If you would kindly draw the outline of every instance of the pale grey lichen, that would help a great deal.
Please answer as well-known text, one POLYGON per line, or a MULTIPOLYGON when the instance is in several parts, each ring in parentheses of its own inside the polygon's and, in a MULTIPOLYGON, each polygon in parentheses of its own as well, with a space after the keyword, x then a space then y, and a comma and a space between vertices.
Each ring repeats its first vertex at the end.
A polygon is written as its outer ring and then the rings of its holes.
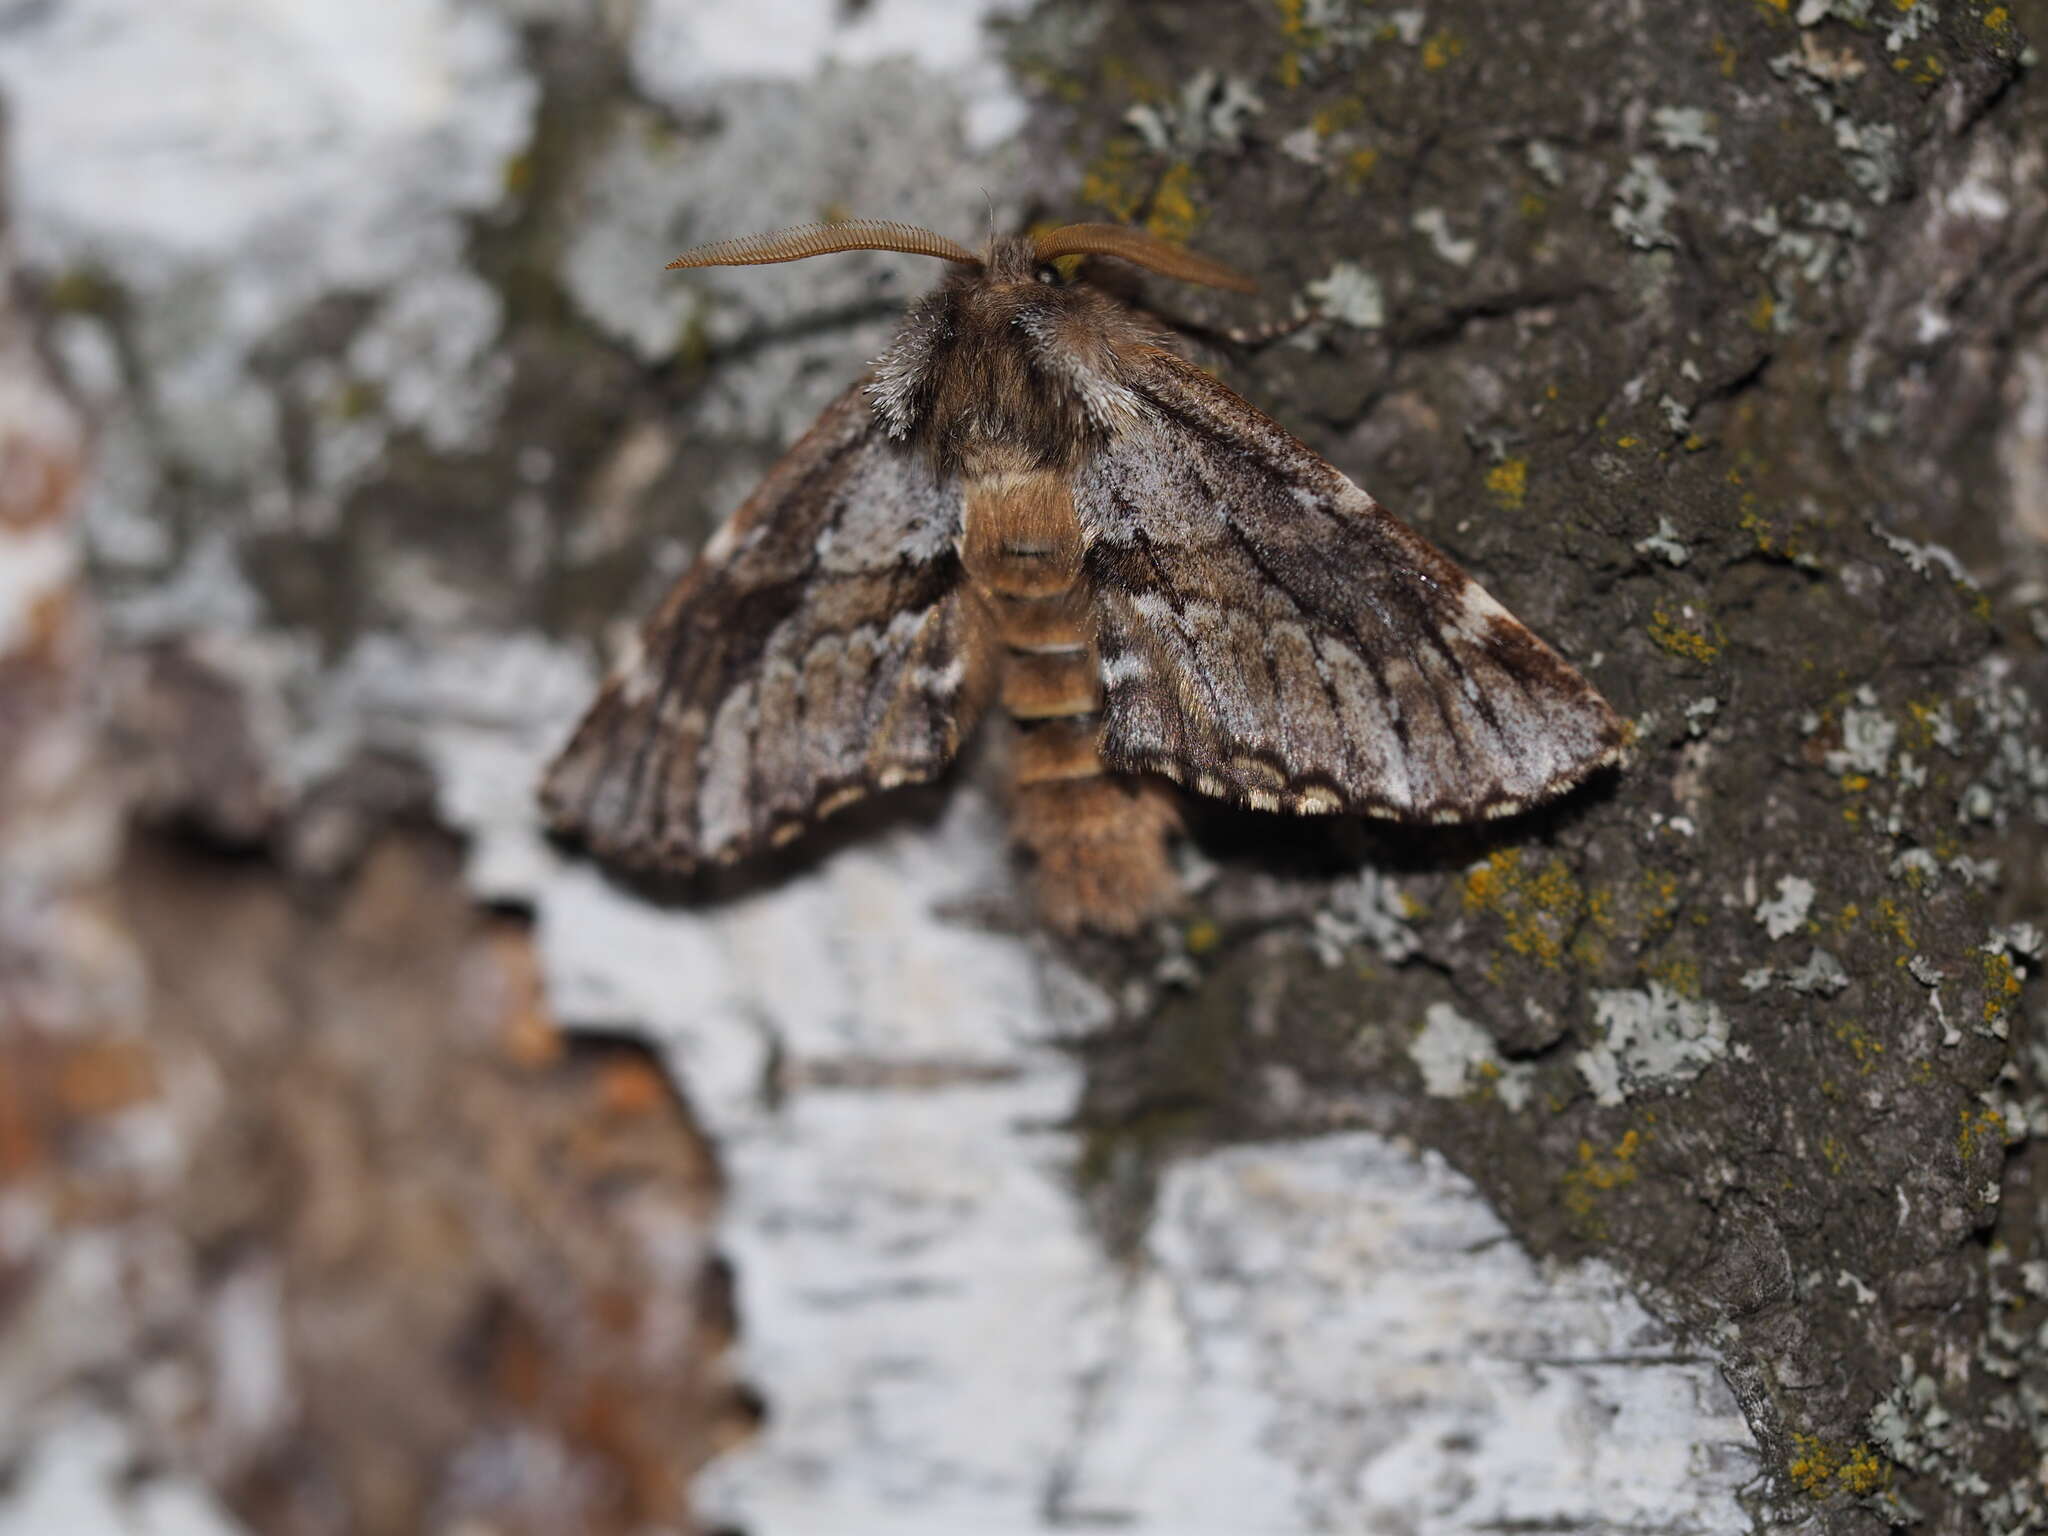
POLYGON ((1319 167, 1324 163, 1323 138, 1312 125, 1305 125, 1284 135, 1279 142, 1281 152, 1297 162, 1314 167, 1319 167))
POLYGON ((1651 117, 1657 140, 1662 147, 1673 152, 1690 151, 1710 155, 1718 153, 1719 139, 1711 132, 1712 114, 1702 109, 1689 107, 1665 106, 1653 109, 1651 117))
POLYGON ((1432 207, 1417 211, 1410 222, 1416 231, 1427 236, 1435 253, 1446 262, 1459 267, 1469 266, 1477 254, 1478 242, 1471 238, 1456 238, 1450 232, 1447 216, 1442 209, 1432 207))
POLYGON ((1413 47, 1419 42, 1427 19, 1425 11, 1420 8, 1409 7, 1397 9, 1389 13, 1388 21, 1404 44, 1413 47))
POLYGON ((1630 1092, 1651 1086, 1689 1080, 1728 1053, 1730 1030, 1725 1014, 1711 1001, 1687 997, 1654 980, 1646 989, 1606 989, 1593 992, 1594 1022, 1603 1034, 1599 1042, 1575 1058, 1575 1064, 1601 1105, 1620 1105, 1630 1092))
POLYGON ((1826 753, 1825 762, 1829 772, 1836 774, 1856 773, 1882 777, 1889 764, 1891 751, 1898 738, 1898 726, 1878 709, 1852 705, 1845 709, 1842 719, 1843 747, 1826 753))
POLYGON ((1777 881, 1777 896, 1759 902, 1754 909, 1754 915, 1772 939, 1783 938, 1797 931, 1806 921, 1816 894, 1816 887, 1803 877, 1788 874, 1777 881))
POLYGON ((1565 170, 1562 158, 1556 147, 1542 139, 1531 139, 1525 149, 1525 157, 1532 170, 1547 184, 1553 188, 1561 188, 1565 181, 1565 170))
POLYGON ((1975 705, 1974 732, 1990 750, 1990 760, 1982 777, 1964 790, 1958 804, 1958 819, 2003 825, 2016 814, 2048 825, 2048 754, 2040 709, 2028 690, 2013 681, 2014 662, 2005 654, 1988 656, 1965 688, 1966 697, 1975 705))
POLYGON ((1709 695, 1689 702, 1684 706, 1685 727, 1689 737, 1696 738, 1703 736, 1722 706, 1718 697, 1709 695))
POLYGON ((1891 124, 1860 124, 1842 116, 1832 125, 1837 148, 1842 151, 1851 178, 1873 203, 1882 205, 1890 201, 1897 190, 1902 170, 1898 127, 1891 124))
POLYGON ((1685 565, 1691 558, 1690 548, 1680 540, 1677 529, 1668 516, 1660 514, 1656 532, 1634 543, 1633 548, 1640 553, 1657 556, 1675 568, 1685 565))
POLYGON ((1914 847, 1903 851, 1892 859, 1888 870, 1892 878, 1930 886, 1938 881, 1941 866, 1934 855, 1924 848, 1914 847))
POLYGON ((2001 862, 1994 858, 1977 858, 1960 854, 1948 861, 1947 869, 1961 877, 1972 889, 1996 887, 2001 877, 2001 862))
POLYGON ((1661 247, 1675 247, 1676 241, 1665 223, 1676 202, 1676 191, 1662 175, 1654 159, 1645 153, 1631 157, 1630 167, 1617 183, 1610 219, 1613 228, 1631 245, 1646 250, 1661 247))
POLYGON ((1130 108, 1124 118, 1154 152, 1190 158, 1210 149, 1236 150, 1241 147, 1246 124, 1265 110, 1263 101, 1245 81, 1205 68, 1188 79, 1177 96, 1163 105, 1141 104, 1130 108))
POLYGON ((1961 562, 1953 552, 1936 542, 1919 543, 1896 534, 1872 522, 1871 529, 1890 549, 1904 560, 1911 571, 1923 577, 1932 577, 1937 566, 1954 582, 1973 585, 1961 562))
POLYGON ((1334 265, 1327 276, 1306 284, 1306 292, 1322 314, 1335 321, 1362 330, 1378 329, 1385 324, 1385 304, 1382 286, 1375 277, 1353 262, 1341 261, 1334 265))
MULTIPOLYGON (((1998 1491, 1969 1463, 1978 1416, 1956 1417, 1942 1401, 1941 1384, 1909 1354, 1902 1356, 1895 1388, 1873 1408, 1865 1423, 1872 1440, 1891 1460, 1909 1470, 1938 1481, 1945 1489, 1977 1509, 1987 1529, 2005 1536, 2041 1531, 2048 1512, 2041 1503, 2039 1481, 2024 1472, 1998 1491)), ((2038 1449, 2048 1449, 2048 1398, 2024 1383, 2016 1392, 2002 1395, 1985 1417, 1992 1423, 2027 1430, 2038 1449)), ((1894 1524, 1915 1522, 1920 1515, 1892 1493, 1885 1513, 1894 1524)))
POLYGON ((1328 968, 1340 964, 1346 950, 1360 943, 1368 944, 1385 960, 1396 965, 1414 956, 1421 942, 1409 923, 1410 907, 1398 884, 1376 869, 1367 868, 1332 888, 1327 904, 1315 914, 1312 939, 1321 962, 1328 968))
POLYGON ((1422 1075, 1426 1092, 1436 1098, 1459 1098, 1491 1082, 1506 1108, 1517 1111, 1529 1100, 1534 1070, 1529 1064, 1504 1062, 1491 1035, 1448 1003, 1438 1002, 1426 1008, 1424 1025, 1409 1044, 1408 1053, 1422 1075))
POLYGON ((1803 965, 1786 973, 1781 981, 1785 987, 1800 994, 1831 998, 1849 985, 1850 979, 1840 962, 1827 950, 1815 947, 1803 965))
MULTIPOLYGON (((1986 954, 2007 956, 2016 962, 2041 961, 2048 938, 2039 926, 2031 922, 2022 921, 1992 928, 1986 941, 1980 948, 1986 954)), ((2019 975, 2026 975, 2024 965, 2018 965, 2019 975)))

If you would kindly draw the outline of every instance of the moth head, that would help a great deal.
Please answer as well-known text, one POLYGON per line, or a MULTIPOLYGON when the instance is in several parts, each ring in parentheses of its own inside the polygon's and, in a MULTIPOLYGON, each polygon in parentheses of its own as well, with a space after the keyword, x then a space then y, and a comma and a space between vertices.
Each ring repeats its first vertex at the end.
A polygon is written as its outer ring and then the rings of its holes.
POLYGON ((930 256, 985 271, 992 278, 1048 278, 1060 257, 1095 254, 1116 258, 1174 279, 1243 292, 1255 291, 1252 280, 1227 266, 1158 239, 1142 231, 1109 224, 1085 223, 1063 226, 1030 237, 998 238, 980 256, 954 241, 920 227, 883 220, 849 220, 721 241, 689 250, 667 265, 669 269, 777 263, 854 250, 882 250, 930 256))

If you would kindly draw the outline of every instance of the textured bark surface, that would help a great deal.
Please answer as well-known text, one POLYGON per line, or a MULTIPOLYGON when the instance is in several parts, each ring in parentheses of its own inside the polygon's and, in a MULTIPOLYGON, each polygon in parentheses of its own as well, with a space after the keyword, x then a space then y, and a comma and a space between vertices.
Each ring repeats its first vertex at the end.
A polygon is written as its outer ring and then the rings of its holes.
POLYGON ((1273 922, 1273 888, 1251 875, 1277 841, 1324 849, 1292 826, 1223 828, 1261 856, 1232 859, 1214 891, 1201 983, 1092 1060, 1088 1118, 1112 1167, 1116 1150, 1362 1126, 1416 1136, 1479 1182, 1538 1253, 1606 1255, 1685 1325, 1716 1342, 1778 1485, 1830 1530, 1874 1529, 1911 1507, 1938 1529, 2025 1528, 2041 1519, 2039 1199, 2029 1154, 2006 1155, 2044 1108, 2015 978, 2040 938, 2002 927, 2044 911, 2040 691, 2040 432, 2024 420, 2043 341, 2043 105, 2022 78, 2010 11, 1959 7, 1574 7, 1570 17, 1482 4, 1431 6, 1424 21, 1302 5, 1226 18, 1194 8, 1132 7, 1060 74, 1039 130, 1082 160, 1081 195, 1266 274, 1273 289, 1366 295, 1362 331, 1333 326, 1311 357, 1277 346, 1232 370, 1253 394, 1455 554, 1637 721, 1637 757, 1614 786, 1469 838, 1362 833, 1363 857, 1400 881, 1393 915, 1365 878, 1356 945, 1325 970, 1273 922), (1467 1093, 1418 1096, 1404 1059, 1465 1057, 1467 1093), (1262 107, 1230 111, 1235 80, 1254 86, 1262 107))
MULTIPOLYGON (((1676 1344, 1629 1332, 1615 1359, 1718 1368, 1762 1454, 1741 1500, 1754 1529, 2048 1531, 2048 1084, 2038 971, 2048 891, 2048 104, 2026 49, 2048 14, 1958 0, 1733 0, 1724 4, 1042 3, 1004 24, 1001 49, 1028 109, 1014 138, 984 120, 1007 86, 941 59, 718 67, 661 32, 688 7, 519 2, 399 7, 437 42, 370 61, 427 80, 388 140, 316 121, 275 181, 260 155, 167 162, 255 233, 201 231, 150 210, 148 157, 37 92, 121 39, 96 2, 0 10, 26 265, 1 339, 0 801, 0 1186, 24 1215, 0 1231, 0 1454, 33 1492, 51 1406, 83 1398, 127 1422, 127 1454, 208 1482, 261 1531, 680 1529, 688 1477, 741 1411, 712 1359, 726 1330, 708 1215, 724 1163, 748 1344, 790 1381, 841 1346, 800 1236, 869 1220, 891 1260, 972 1232, 971 1267, 1039 1274, 990 1208, 1060 1232, 1066 1204, 1001 1160, 999 1124, 1076 1182, 1089 1223, 1044 1264, 1105 1298, 1148 1264, 1170 1291, 1134 1301, 1090 1368, 1109 1379, 1216 1274, 1271 1303, 1258 1370, 1191 1372, 1186 1396, 1314 1378, 1313 1340, 1373 1312, 1344 1267, 1372 1244, 1351 1180, 1463 1199, 1442 1165, 1392 1161, 1368 1131, 1438 1153, 1500 1216, 1445 1224, 1476 1252, 1511 1236, 1538 1259, 1494 1297, 1616 1274, 1676 1344), (660 280, 676 248, 842 210, 974 234, 1039 215, 1133 219, 1260 276, 1263 301, 1147 287, 1158 308, 1216 326, 1323 308, 1294 341, 1214 350, 1214 367, 1426 534, 1598 683, 1638 733, 1624 771, 1562 805, 1485 830, 1422 833, 1202 811, 1193 915, 1138 947, 1026 947, 970 763, 954 804, 853 826, 685 915, 632 908, 533 837, 530 773, 591 687, 592 662, 867 355, 927 270, 889 257, 660 280), (715 1143, 708 1151, 638 1045, 562 1046, 557 1022, 649 1034, 715 1143), (137 177, 132 211, 73 192, 107 164, 137 177), (84 1328, 38 1328, 84 1276, 101 1276, 84 1328), (812 963, 851 984, 816 1008, 792 977, 812 963)), ((1152 1510, 1086 1451, 1148 1417, 1137 1390, 1083 1404, 1013 1530, 1152 1510)), ((1304 1471, 1300 1530, 1368 1519, 1338 1407, 1246 1436, 1304 1471)), ((708 1492, 765 1532, 824 1527, 788 1490, 843 1474, 805 1462, 806 1406, 772 1408, 751 1493, 708 1492)), ((1590 1473, 1583 1529, 1733 1530, 1727 1518, 1624 1509, 1590 1473)), ((990 1366, 1030 1375, 1030 1318, 1001 1298, 978 1313, 990 1366)), ((982 1488, 964 1450, 900 1499, 982 1488)), ((855 1405, 885 1429, 909 1369, 855 1405)), ((918 1294, 880 1259, 844 1286, 918 1294)), ((820 21, 858 39, 868 7, 820 21)))

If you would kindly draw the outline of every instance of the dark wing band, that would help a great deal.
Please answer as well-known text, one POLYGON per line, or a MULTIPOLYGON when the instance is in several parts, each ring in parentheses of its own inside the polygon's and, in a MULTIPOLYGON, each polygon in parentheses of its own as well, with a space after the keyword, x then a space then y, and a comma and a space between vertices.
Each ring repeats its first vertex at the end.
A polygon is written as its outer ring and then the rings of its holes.
POLYGON ((729 861, 796 834, 811 822, 872 791, 933 778, 945 768, 977 717, 985 694, 977 642, 957 579, 962 495, 879 429, 858 384, 835 402, 778 464, 668 595, 546 776, 541 798, 553 828, 624 864, 679 873, 707 860, 729 861))
POLYGON ((1619 755, 1623 726, 1595 689, 1456 566, 1325 461, 1231 391, 1173 354, 1149 347, 1120 380, 1142 402, 1138 420, 1086 464, 1075 489, 1095 598, 1106 705, 1101 754, 1117 769, 1160 772, 1205 792, 1264 808, 1361 813, 1411 820, 1458 821, 1511 814, 1567 788, 1619 755))

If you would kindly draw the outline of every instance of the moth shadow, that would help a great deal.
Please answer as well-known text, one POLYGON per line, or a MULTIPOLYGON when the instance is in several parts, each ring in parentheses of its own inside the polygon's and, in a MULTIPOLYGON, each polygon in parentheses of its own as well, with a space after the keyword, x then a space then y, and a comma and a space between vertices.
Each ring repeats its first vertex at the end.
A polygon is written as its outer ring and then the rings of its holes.
POLYGON ((1330 817, 1259 811, 1189 795, 1182 800, 1189 837, 1204 856, 1224 867, 1305 881, 1339 880, 1371 867, 1395 875, 1449 874, 1459 872, 1505 847, 1549 842, 1615 798, 1620 775, 1616 768, 1603 768, 1567 794, 1512 816, 1464 823, 1407 822, 1356 816, 1330 817))
POLYGON ((909 829, 930 834, 944 815, 953 790, 945 780, 884 791, 853 804, 824 821, 812 825, 786 846, 762 850, 729 864, 708 865, 685 871, 631 862, 602 854, 573 835, 552 833, 549 840, 558 848, 595 865, 612 885, 652 905, 675 910, 711 910, 771 892, 813 872, 844 848, 873 841, 896 829, 909 829))

